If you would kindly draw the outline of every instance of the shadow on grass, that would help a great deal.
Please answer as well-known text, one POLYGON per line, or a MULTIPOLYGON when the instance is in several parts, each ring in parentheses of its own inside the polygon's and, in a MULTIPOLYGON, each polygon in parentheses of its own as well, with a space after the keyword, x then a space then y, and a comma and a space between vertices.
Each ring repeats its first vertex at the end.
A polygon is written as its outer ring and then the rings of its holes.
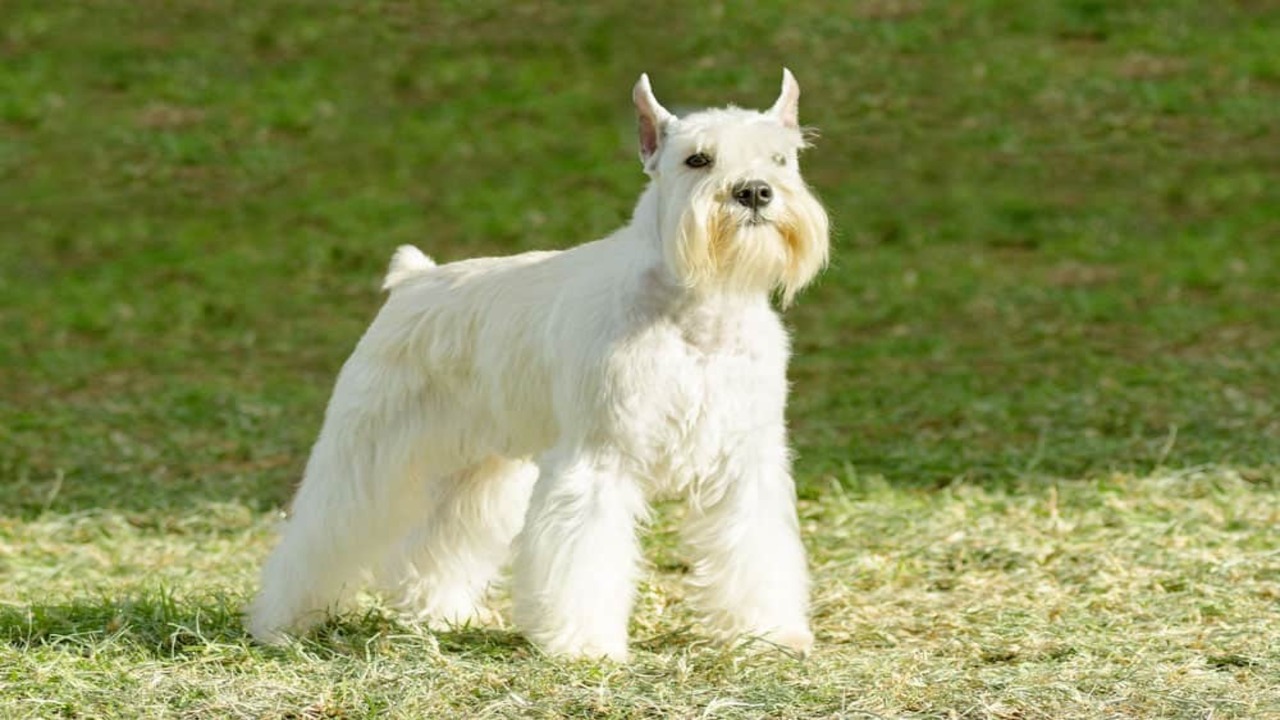
POLYGON ((517 633, 507 630, 464 627, 436 633, 405 626, 377 610, 335 619, 286 647, 258 646, 244 628, 241 605, 235 597, 211 595, 200 598, 180 598, 163 589, 124 599, 84 598, 64 603, 21 605, 0 605, 0 641, 22 651, 48 647, 87 655, 113 649, 127 653, 142 653, 162 660, 236 649, 270 655, 304 653, 324 660, 346 656, 364 657, 411 647, 436 646, 444 654, 499 659, 530 653, 528 643, 517 633))

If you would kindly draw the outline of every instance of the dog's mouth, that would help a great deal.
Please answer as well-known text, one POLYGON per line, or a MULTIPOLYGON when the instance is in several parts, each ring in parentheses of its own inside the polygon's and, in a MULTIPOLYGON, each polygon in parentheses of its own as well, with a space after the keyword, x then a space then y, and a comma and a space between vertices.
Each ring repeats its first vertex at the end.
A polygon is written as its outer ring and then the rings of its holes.
POLYGON ((758 227, 772 224, 773 220, 757 211, 753 212, 744 219, 741 224, 747 227, 758 227))

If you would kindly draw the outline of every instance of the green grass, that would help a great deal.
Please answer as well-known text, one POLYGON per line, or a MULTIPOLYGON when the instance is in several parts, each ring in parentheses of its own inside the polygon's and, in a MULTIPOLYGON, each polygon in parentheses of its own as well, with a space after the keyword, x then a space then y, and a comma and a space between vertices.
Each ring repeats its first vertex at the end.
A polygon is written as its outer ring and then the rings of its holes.
POLYGON ((1280 714, 1280 399, 1280 8, 1268 2, 914 1, 595 4, 200 2, 6 2, 0 14, 0 717, 672 716, 677 717, 1263 717, 1280 714), (636 661, 630 666, 560 664, 540 657, 506 628, 433 634, 401 626, 376 609, 284 651, 249 645, 236 618, 317 427, 336 370, 380 302, 376 284, 393 247, 411 241, 441 259, 578 244, 620 225, 641 188, 628 90, 644 70, 667 107, 772 103, 784 63, 802 83, 801 119, 822 131, 804 166, 836 222, 833 266, 788 315, 796 343, 790 413, 807 539, 814 556, 818 653, 809 660, 708 645, 684 607, 668 507, 648 540, 655 562, 635 623, 636 661))

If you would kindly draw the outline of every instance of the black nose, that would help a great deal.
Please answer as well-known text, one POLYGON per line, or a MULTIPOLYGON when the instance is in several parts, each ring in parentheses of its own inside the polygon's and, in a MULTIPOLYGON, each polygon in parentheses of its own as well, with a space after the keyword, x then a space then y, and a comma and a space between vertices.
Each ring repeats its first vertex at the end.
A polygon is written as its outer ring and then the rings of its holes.
POLYGON ((752 180, 733 186, 732 195, 736 202, 742 206, 757 210, 766 206, 770 203, 773 194, 771 186, 763 180, 752 180))

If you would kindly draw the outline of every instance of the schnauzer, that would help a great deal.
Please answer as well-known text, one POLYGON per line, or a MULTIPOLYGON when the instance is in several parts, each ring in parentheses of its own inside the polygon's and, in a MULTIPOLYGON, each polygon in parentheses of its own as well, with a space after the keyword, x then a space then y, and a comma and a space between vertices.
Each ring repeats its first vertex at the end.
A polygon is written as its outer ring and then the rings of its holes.
POLYGON ((264 565, 261 592, 250 611, 249 628, 261 641, 278 642, 345 608, 368 579, 402 610, 426 622, 462 623, 483 618, 486 589, 512 554, 513 622, 540 648, 555 655, 624 659, 641 553, 636 534, 651 497, 674 495, 688 500, 683 536, 690 558, 690 592, 710 632, 723 639, 752 634, 804 654, 811 647, 806 559, 799 534, 784 415, 789 339, 770 298, 785 306, 826 265, 828 217, 801 177, 797 155, 807 142, 798 121, 799 85, 785 69, 780 97, 765 113, 728 106, 677 117, 659 105, 644 74, 634 88, 641 162, 650 179, 627 225, 604 239, 568 249, 436 264, 411 245, 397 249, 384 282, 389 298, 341 371, 278 546, 264 565))

